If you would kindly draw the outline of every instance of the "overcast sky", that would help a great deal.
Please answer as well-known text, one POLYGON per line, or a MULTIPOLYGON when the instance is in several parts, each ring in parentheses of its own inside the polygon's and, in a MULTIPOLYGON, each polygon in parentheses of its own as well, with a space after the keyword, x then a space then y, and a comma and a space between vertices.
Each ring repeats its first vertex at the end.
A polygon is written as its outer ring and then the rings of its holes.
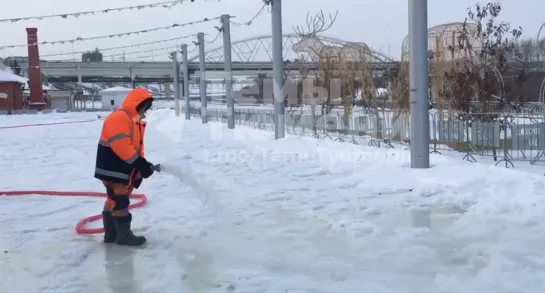
MULTIPOLYGON (((26 44, 26 27, 37 27, 39 41, 51 41, 120 33, 164 26, 228 14, 236 16, 235 22, 243 22, 249 20, 260 8, 264 3, 260 0, 195 0, 194 3, 187 2, 170 9, 156 8, 137 11, 118 12, 64 19, 34 20, 14 23, 6 22, 0 23, 0 45, 26 44)), ((407 35, 407 0, 283 0, 283 21, 284 33, 292 33, 294 25, 304 24, 307 13, 316 13, 321 9, 328 14, 340 11, 335 25, 325 34, 343 40, 364 42, 374 49, 383 53, 399 59, 402 39, 407 35)), ((0 9, 0 18, 11 18, 112 8, 157 2, 162 0, 100 0, 86 1, 64 0, 20 0, 9 2, 9 9, 0 9)), ((121 46, 175 37, 200 32, 211 34, 208 38, 212 38, 216 33, 214 27, 218 22, 125 37, 81 42, 70 44, 40 46, 40 54, 46 54, 88 50, 98 48, 121 46)), ((545 21, 545 0, 503 0, 504 6, 501 19, 514 25, 523 27, 525 37, 535 39, 540 27, 545 21)), ((466 8, 475 4, 476 0, 429 0, 429 26, 464 20, 467 12, 466 8)), ((232 41, 271 33, 271 15, 266 11, 250 27, 232 27, 232 41)), ((0 56, 23 56, 27 54, 26 48, 0 50, 0 56)), ((127 52, 138 51, 175 45, 175 41, 124 50, 127 52)), ((167 51, 157 53, 156 60, 165 57, 167 51)), ((214 44, 206 45, 211 48, 221 45, 221 39, 214 44)), ((108 55, 122 52, 120 51, 108 51, 108 55)), ((72 56, 63 56, 56 59, 72 58, 72 56)))

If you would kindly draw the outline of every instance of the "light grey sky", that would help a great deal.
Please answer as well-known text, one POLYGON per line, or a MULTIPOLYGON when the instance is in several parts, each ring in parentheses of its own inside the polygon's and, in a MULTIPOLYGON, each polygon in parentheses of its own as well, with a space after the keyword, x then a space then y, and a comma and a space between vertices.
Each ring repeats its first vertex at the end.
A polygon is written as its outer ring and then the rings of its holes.
MULTIPOLYGON (((205 17, 214 17, 226 13, 236 16, 235 22, 244 22, 250 19, 264 3, 260 0, 197 0, 193 3, 188 1, 171 9, 156 8, 137 11, 118 12, 64 19, 35 20, 13 23, 8 22, 0 23, 0 45, 26 44, 26 27, 37 27, 39 41, 51 41, 120 33, 199 20, 205 17)), ((307 13, 315 13, 322 9, 326 13, 333 13, 339 11, 337 22, 326 34, 343 40, 364 42, 374 49, 383 53, 399 59, 402 40, 407 33, 407 0, 283 0, 283 33, 293 32, 293 26, 304 24, 307 13)), ((9 9, 0 9, 0 18, 8 18, 112 8, 157 2, 162 0, 103 0, 85 1, 63 0, 46 1, 41 0, 10 1, 9 9)), ((219 22, 206 23, 188 27, 118 38, 79 42, 72 44, 40 45, 40 54, 47 54, 88 50, 96 48, 121 46, 176 37, 199 32, 209 33, 208 39, 216 35, 215 27, 219 22)), ((545 0, 503 0, 504 10, 501 15, 501 19, 515 26, 521 25, 524 30, 523 36, 535 39, 540 26, 545 22, 545 0)), ((466 8, 475 4, 477 0, 429 0, 429 26, 463 20, 466 15, 466 8)), ((250 27, 232 27, 232 41, 271 33, 271 15, 266 11, 250 27)), ((27 55, 26 47, 0 50, 0 56, 27 55)), ((177 44, 172 42, 127 49, 124 52, 139 51, 177 44)), ((221 39, 207 47, 211 48, 221 45, 221 39)), ((105 55, 121 53, 123 51, 108 51, 105 55)), ((166 52, 158 52, 160 58, 165 58, 166 52)), ((73 56, 61 56, 56 59, 69 59, 73 56)))

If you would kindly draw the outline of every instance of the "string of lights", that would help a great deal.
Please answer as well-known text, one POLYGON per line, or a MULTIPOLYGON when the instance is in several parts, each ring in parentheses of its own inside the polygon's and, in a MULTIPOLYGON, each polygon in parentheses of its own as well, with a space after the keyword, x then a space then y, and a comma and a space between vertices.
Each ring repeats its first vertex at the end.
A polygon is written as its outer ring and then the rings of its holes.
MULTIPOLYGON (((170 46, 150 49, 137 51, 133 51, 120 53, 111 54, 107 55, 103 55, 103 58, 110 58, 124 56, 129 55, 133 55, 137 54, 154 52, 168 50, 172 51, 174 49, 180 49, 180 45, 172 45, 170 46)), ((61 60, 54 60, 57 61, 71 61, 74 59, 63 59, 61 60)))
MULTIPOLYGON (((178 27, 188 26, 221 19, 221 17, 216 17, 212 18, 206 18, 202 20, 178 24, 174 24, 170 26, 159 27, 143 30, 115 34, 73 39, 65 40, 40 42, 32 45, 42 45, 63 44, 84 41, 126 36, 142 34, 162 30, 166 30, 178 27)), ((113 47, 99 49, 100 52, 118 50, 174 41, 180 40, 197 36, 197 34, 191 34, 185 36, 135 44, 113 47)), ((105 58, 112 58, 122 56, 167 50, 178 49, 179 45, 151 49, 111 54, 102 56, 105 58)), ((144 5, 107 9, 110 11, 150 8, 165 5, 176 5, 184 2, 188 0, 183 0, 179 1, 171 1, 144 5)), ((251 19, 245 22, 235 22, 230 20, 231 24, 237 26, 250 26, 258 17, 262 15, 268 5, 264 4, 251 19)), ((69 55, 82 54, 95 50, 75 51, 40 55, 43 57, 68 56, 69 55)), ((13 48, 30 46, 27 43, 18 45, 0 46, 0 50, 7 48, 13 48)), ((204 40, 208 44, 215 43, 223 33, 220 30, 217 35, 211 40, 204 40)), ((75 14, 90 14, 102 12, 103 11, 87 11, 66 15, 69 16, 78 16, 75 14)), ((61 17, 60 13, 59 15, 41 16, 43 18, 61 17)), ((140 58, 157 57, 157 54, 146 56, 136 56, 140 58)), ((199 46, 195 46, 187 53, 195 52, 199 46)), ((55 60, 58 61, 71 61, 74 59, 55 60)), ((21 18, 21 20, 32 19, 31 17, 28 18, 21 18)), ((10 21, 0 19, 0 21, 10 21)))
MULTIPOLYGON (((161 57, 163 56, 159 56, 156 54, 150 54, 152 55, 137 56, 134 58, 141 59, 145 59, 152 58, 161 57)), ((168 57, 168 55, 166 51, 164 57, 168 57)))
MULTIPOLYGON (((263 14, 267 7, 267 12, 269 7, 268 3, 265 3, 251 19, 245 22, 240 22, 242 23, 232 21, 231 19, 235 17, 231 15, 230 24, 231 24, 238 27, 249 26, 251 26, 256 19, 263 14)), ((222 31, 220 30, 214 39, 210 41, 204 41, 208 44, 211 44, 217 41, 222 34, 222 31)), ((191 51, 187 52, 190 53, 194 52, 199 48, 198 43, 193 42, 195 43, 191 51)))
MULTIPOLYGON (((140 56, 133 56, 133 58, 140 59, 157 58, 162 57, 169 58, 169 56, 172 50, 162 53, 158 53, 146 55, 140 56)), ((196 50, 189 51, 188 49, 188 54, 196 50)), ((197 46, 194 48, 196 49, 199 47, 197 46)))
POLYGON ((188 53, 192 53, 196 52, 199 47, 196 45, 190 50, 188 50, 188 53))
POLYGON ((222 32, 220 31, 214 38, 213 40, 209 41, 205 40, 205 43, 209 44, 213 44, 214 43, 218 40, 221 35, 222 37, 222 32))
POLYGON ((168 51, 176 50, 180 50, 182 46, 178 45, 172 46, 171 44, 171 46, 158 48, 150 49, 146 50, 134 51, 123 53, 110 54, 105 56, 106 57, 116 57, 128 55, 133 55, 137 54, 154 52, 161 51, 170 50, 168 51))
POLYGON ((30 46, 43 45, 63 44, 70 43, 92 40, 111 38, 115 37, 119 37, 143 34, 158 31, 165 30, 169 30, 175 28, 183 27, 209 22, 213 20, 217 20, 222 17, 215 17, 213 18, 206 18, 202 20, 183 23, 180 24, 176 23, 172 25, 168 26, 159 27, 148 29, 129 32, 115 34, 87 37, 84 38, 80 37, 74 39, 54 41, 48 41, 40 42, 32 44, 20 44, 16 45, 0 46, 0 50, 8 48, 17 48, 30 46))
POLYGON ((258 11, 249 21, 243 22, 241 23, 230 20, 230 23, 235 26, 239 27, 248 26, 252 25, 252 24, 269 6, 266 4, 264 4, 258 11))
MULTIPOLYGON (((0 22, 15 22, 33 20, 41 20, 55 18, 61 18, 66 19, 70 17, 77 18, 82 16, 86 16, 100 14, 106 14, 112 12, 119 12, 133 10, 139 10, 153 8, 165 8, 169 9, 173 7, 188 1, 189 0, 177 0, 175 1, 167 1, 155 3, 138 5, 112 8, 99 10, 84 11, 71 13, 63 13, 46 15, 26 17, 11 18, 5 19, 0 19, 0 22)), ((190 2, 194 2, 193 0, 190 2)))
MULTIPOLYGON (((190 34, 192 35, 188 35, 180 37, 165 39, 150 42, 140 43, 133 44, 129 45, 114 47, 103 48, 99 49, 100 52, 118 50, 130 48, 134 48, 144 46, 155 44, 164 43, 172 41, 176 41, 193 37, 197 36, 197 34, 190 34)), ((95 50, 93 49, 94 50, 76 51, 70 52, 66 52, 51 54, 40 54, 41 57, 47 57, 64 56, 76 54, 83 54, 95 50)))

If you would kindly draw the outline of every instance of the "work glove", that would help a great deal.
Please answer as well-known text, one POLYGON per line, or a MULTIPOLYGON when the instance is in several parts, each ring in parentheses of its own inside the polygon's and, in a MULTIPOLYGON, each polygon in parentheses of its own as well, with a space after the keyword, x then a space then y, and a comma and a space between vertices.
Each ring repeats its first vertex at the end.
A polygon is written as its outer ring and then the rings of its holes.
POLYGON ((134 162, 135 168, 139 171, 143 178, 149 178, 154 172, 154 165, 150 163, 144 158, 140 157, 134 162))

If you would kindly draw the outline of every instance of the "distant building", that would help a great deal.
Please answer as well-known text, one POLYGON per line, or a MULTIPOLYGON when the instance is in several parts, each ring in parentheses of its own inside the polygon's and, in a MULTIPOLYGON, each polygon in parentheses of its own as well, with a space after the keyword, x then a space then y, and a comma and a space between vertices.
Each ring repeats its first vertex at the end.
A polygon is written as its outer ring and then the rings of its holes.
POLYGON ((22 110, 24 106, 23 95, 23 91, 24 81, 18 76, 14 74, 4 71, 0 71, 0 111, 7 114, 11 114, 13 110, 22 110))

